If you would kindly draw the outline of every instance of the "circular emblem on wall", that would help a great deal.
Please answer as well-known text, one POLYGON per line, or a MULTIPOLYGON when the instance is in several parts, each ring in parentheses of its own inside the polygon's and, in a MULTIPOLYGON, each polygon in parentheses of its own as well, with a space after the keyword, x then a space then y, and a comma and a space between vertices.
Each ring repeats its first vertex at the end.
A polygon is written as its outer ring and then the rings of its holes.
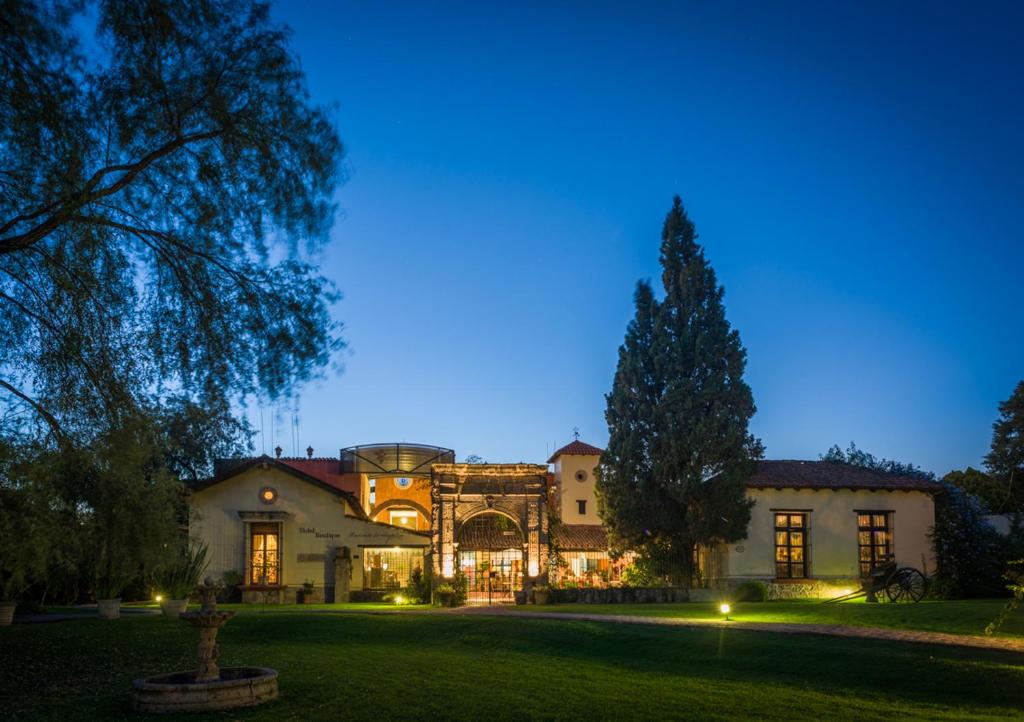
POLYGON ((401 489, 408 489, 412 484, 412 479, 407 477, 398 477, 394 479, 395 486, 401 489))
POLYGON ((586 471, 581 469, 575 473, 575 478, 578 482, 582 482, 587 480, 588 476, 586 471))
POLYGON ((742 545, 737 545, 735 548, 736 553, 743 553, 745 549, 746 548, 742 545))
POLYGON ((259 493, 259 498, 262 503, 267 504, 272 504, 276 502, 278 495, 277 490, 271 487, 262 487, 259 493))

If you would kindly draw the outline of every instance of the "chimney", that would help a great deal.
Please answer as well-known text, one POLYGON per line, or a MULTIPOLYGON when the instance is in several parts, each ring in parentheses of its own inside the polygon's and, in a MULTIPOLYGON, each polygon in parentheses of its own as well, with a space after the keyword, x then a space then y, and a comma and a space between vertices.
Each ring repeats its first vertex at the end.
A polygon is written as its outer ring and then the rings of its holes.
POLYGON ((282 449, 280 445, 279 445, 274 449, 277 458, 280 458, 283 450, 282 449))
POLYGON ((312 459, 314 450, 312 446, 308 446, 306 450, 308 458, 312 459))

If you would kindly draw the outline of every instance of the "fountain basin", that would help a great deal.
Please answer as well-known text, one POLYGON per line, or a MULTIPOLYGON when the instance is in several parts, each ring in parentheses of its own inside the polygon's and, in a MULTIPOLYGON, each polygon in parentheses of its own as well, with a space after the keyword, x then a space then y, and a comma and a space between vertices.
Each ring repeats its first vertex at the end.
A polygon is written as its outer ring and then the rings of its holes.
POLYGON ((228 667, 219 669, 219 678, 208 681, 196 682, 197 671, 185 671, 137 679, 133 681, 135 707, 137 711, 161 713, 213 711, 253 706, 278 698, 278 675, 276 670, 270 668, 250 667, 228 667))

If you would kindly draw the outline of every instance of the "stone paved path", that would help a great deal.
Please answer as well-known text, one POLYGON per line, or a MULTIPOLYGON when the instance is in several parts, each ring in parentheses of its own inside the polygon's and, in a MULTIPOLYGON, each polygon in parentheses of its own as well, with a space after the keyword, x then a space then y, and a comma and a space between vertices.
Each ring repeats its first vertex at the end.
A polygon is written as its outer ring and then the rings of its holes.
POLYGON ((558 612, 522 612, 510 607, 464 607, 448 611, 456 614, 585 621, 609 623, 655 625, 694 628, 716 628, 788 634, 808 634, 954 646, 1024 652, 1024 639, 966 635, 903 629, 838 625, 731 621, 716 619, 699 619, 558 612))

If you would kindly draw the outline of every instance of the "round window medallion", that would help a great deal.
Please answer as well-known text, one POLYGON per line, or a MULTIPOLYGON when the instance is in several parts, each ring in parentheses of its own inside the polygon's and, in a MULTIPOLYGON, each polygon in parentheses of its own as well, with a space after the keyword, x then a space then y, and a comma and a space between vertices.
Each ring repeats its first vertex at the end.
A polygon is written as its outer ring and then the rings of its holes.
POLYGON ((272 504, 276 502, 278 495, 277 490, 271 487, 264 487, 260 490, 259 495, 260 501, 265 504, 272 504))
POLYGON ((412 478, 403 477, 399 477, 394 480, 395 485, 400 489, 407 489, 411 486, 412 482, 412 478))
POLYGON ((575 479, 580 482, 586 481, 588 476, 586 470, 578 470, 575 474, 575 479))

